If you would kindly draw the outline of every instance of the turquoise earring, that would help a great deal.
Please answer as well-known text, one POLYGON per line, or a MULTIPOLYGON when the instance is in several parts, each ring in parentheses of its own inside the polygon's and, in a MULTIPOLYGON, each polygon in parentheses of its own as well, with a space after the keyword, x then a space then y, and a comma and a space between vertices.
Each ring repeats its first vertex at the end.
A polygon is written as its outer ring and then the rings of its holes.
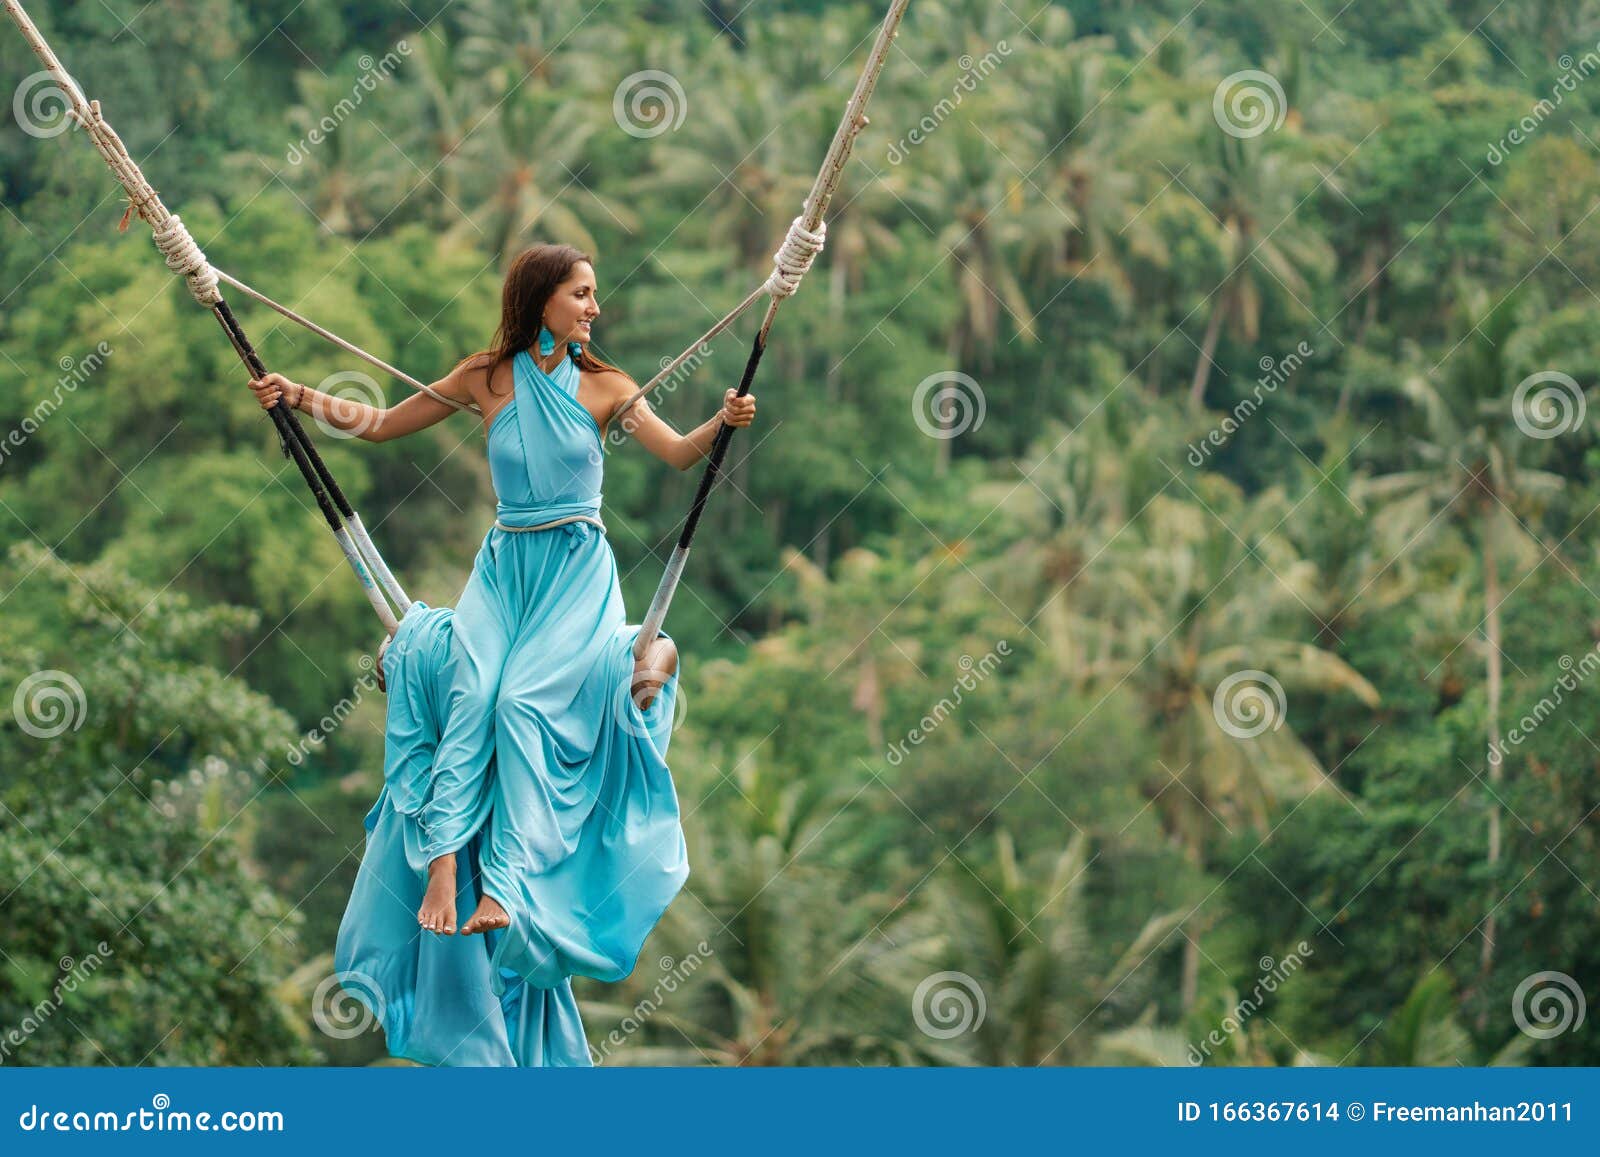
POLYGON ((539 351, 542 356, 548 357, 555 350, 555 340, 553 335, 547 327, 542 326, 539 335, 539 351))

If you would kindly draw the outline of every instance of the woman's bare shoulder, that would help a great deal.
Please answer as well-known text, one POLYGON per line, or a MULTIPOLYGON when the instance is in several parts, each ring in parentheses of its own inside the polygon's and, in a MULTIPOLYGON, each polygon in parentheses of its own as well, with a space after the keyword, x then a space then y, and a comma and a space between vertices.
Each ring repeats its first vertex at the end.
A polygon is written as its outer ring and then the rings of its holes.
POLYGON ((613 405, 619 403, 632 395, 637 390, 637 385, 632 377, 622 371, 615 369, 608 369, 585 374, 594 383, 603 398, 613 405))
POLYGON ((458 362, 448 376, 452 394, 480 402, 485 398, 506 391, 494 389, 494 382, 505 374, 501 364, 497 363, 492 353, 475 353, 458 362))

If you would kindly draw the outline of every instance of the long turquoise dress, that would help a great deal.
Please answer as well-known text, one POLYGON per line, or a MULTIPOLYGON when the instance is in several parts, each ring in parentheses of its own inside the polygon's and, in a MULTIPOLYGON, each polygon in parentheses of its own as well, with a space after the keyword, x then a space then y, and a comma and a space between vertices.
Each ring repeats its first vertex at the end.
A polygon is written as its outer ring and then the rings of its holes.
POLYGON ((335 960, 344 987, 381 1017, 391 1053, 431 1064, 590 1064, 571 984, 574 974, 615 982, 631 972, 644 941, 687 878, 688 866, 676 795, 666 763, 679 678, 668 677, 647 711, 630 697, 637 626, 626 622, 615 558, 601 529, 581 520, 542 530, 514 531, 571 515, 599 518, 603 461, 600 429, 577 399, 578 367, 569 357, 546 375, 525 350, 513 358, 514 397, 491 421, 487 447, 498 512, 455 611, 417 605, 405 616, 384 660, 388 702, 384 789, 367 820, 368 846, 338 937, 335 960), (458 860, 457 927, 487 891, 511 914, 511 926, 483 936, 442 936, 422 931, 416 923, 429 861, 452 852, 458 860))

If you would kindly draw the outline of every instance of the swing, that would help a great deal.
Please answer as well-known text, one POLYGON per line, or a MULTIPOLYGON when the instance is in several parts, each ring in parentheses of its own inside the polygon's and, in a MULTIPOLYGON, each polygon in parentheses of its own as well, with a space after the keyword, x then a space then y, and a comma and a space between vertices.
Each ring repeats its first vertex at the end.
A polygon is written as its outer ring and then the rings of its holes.
MULTIPOLYGON (((222 282, 412 388, 461 411, 478 413, 480 408, 443 396, 425 384, 211 265, 179 217, 169 212, 102 113, 99 101, 89 101, 17 0, 3 0, 7 11, 68 102, 70 115, 83 128, 125 190, 130 202, 118 229, 125 230, 134 212, 147 222, 169 269, 185 279, 196 301, 213 312, 253 380, 268 372, 219 289, 222 282)), ((771 298, 747 360, 737 394, 743 398, 750 390, 780 303, 796 292, 825 240, 824 216, 858 135, 870 123, 865 112, 909 0, 893 0, 810 193, 775 255, 772 275, 637 391, 611 415, 617 420, 765 295, 771 298)), ((413 604, 377 550, 359 516, 338 485, 295 413, 282 397, 269 412, 284 451, 297 465, 336 541, 390 639, 413 604)), ((633 657, 641 660, 658 635, 683 572, 697 525, 720 470, 735 428, 720 427, 683 528, 634 644, 633 657)))

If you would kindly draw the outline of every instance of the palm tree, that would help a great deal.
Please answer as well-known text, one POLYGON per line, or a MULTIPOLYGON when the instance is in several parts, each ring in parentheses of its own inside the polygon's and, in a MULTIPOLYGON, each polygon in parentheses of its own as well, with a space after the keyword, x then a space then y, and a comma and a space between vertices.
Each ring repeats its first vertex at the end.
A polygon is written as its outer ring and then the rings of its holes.
POLYGON ((347 82, 304 72, 295 76, 300 103, 290 110, 290 121, 303 135, 290 155, 291 167, 280 172, 289 186, 301 190, 323 229, 332 235, 349 236, 365 232, 384 219, 403 201, 414 178, 414 165, 367 120, 367 112, 356 112, 329 130, 326 123, 332 111, 351 99, 347 82))
POLYGON ((576 178, 586 143, 594 131, 581 107, 527 87, 515 91, 498 106, 492 131, 472 135, 467 144, 478 189, 466 218, 446 232, 450 241, 482 236, 490 252, 503 257, 527 242, 535 231, 563 239, 592 252, 599 249, 584 219, 572 206, 580 200, 628 231, 637 227, 637 215, 615 200, 591 190, 576 178))
POLYGON ((462 34, 462 65, 468 72, 488 77, 500 93, 529 85, 542 90, 584 87, 586 78, 606 73, 602 63, 611 59, 620 34, 614 20, 593 17, 593 5, 580 0, 465 0, 457 12, 462 34))
MULTIPOLYGON (((1356 488, 1357 497, 1400 506, 1402 520, 1415 529, 1413 543, 1424 544, 1436 538, 1442 525, 1458 527, 1477 543, 1482 576, 1485 669, 1488 802, 1487 861, 1492 873, 1501 858, 1501 812, 1498 787, 1504 776, 1503 760, 1489 756, 1501 738, 1499 719, 1503 694, 1502 603, 1501 573, 1506 563, 1534 567, 1548 552, 1531 526, 1547 497, 1565 486, 1562 476, 1521 465, 1535 443, 1507 419, 1507 386, 1515 379, 1507 349, 1517 329, 1521 295, 1513 292, 1494 308, 1486 308, 1482 294, 1470 296, 1463 321, 1467 329, 1439 380, 1420 373, 1405 380, 1405 394, 1417 408, 1422 427, 1415 444, 1420 466, 1367 481, 1356 488)), ((1492 905, 1485 919, 1480 961, 1486 975, 1493 965, 1497 919, 1492 905)))
POLYGON ((437 174, 436 184, 442 204, 438 207, 441 220, 455 219, 460 213, 460 159, 458 153, 468 134, 474 106, 490 104, 482 95, 488 88, 481 78, 472 76, 461 64, 461 49, 441 31, 418 37, 418 47, 412 58, 412 66, 424 99, 422 114, 415 129, 426 143, 420 151, 428 160, 426 170, 437 174))
MULTIPOLYGON (((996 835, 994 853, 975 868, 958 855, 926 890, 924 903, 896 926, 895 937, 904 940, 904 955, 921 961, 924 976, 937 967, 961 977, 971 1007, 972 1030, 937 1048, 943 1059, 989 1066, 1086 1063, 1097 1058, 1101 1042, 1099 1014, 1110 997, 1183 920, 1179 912, 1151 917, 1130 943, 1109 960, 1097 959, 1097 944, 1087 927, 1088 838, 1077 832, 1061 852, 1024 865, 1009 833, 1002 828, 996 835)), ((917 1008, 940 1029, 953 1028, 930 1015, 936 1008, 917 1008)), ((923 1005, 935 999, 930 988, 924 992, 923 1005)), ((1161 1033, 1162 1042, 1172 1044, 1173 1034, 1161 1033)))
POLYGON ((647 192, 689 192, 703 200, 694 214, 697 227, 716 242, 732 246, 737 267, 765 273, 791 219, 799 213, 827 144, 827 136, 816 145, 822 122, 816 114, 823 102, 815 91, 798 95, 785 89, 774 75, 741 60, 703 70, 703 86, 685 89, 690 103, 681 128, 655 139, 654 172, 639 184, 647 192))
POLYGON ((1209 124, 1207 133, 1214 145, 1217 159, 1201 194, 1217 226, 1213 236, 1226 273, 1215 293, 1190 388, 1190 404, 1201 407, 1224 323, 1240 341, 1253 342, 1259 337, 1264 292, 1283 299, 1288 311, 1309 317, 1304 301, 1309 292, 1306 270, 1326 271, 1332 264, 1332 251, 1313 227, 1299 219, 1297 203, 1312 186, 1302 165, 1294 163, 1286 152, 1265 147, 1262 140, 1240 140, 1209 124))
MULTIPOLYGON (((1067 48, 1039 55, 1036 76, 1031 74, 1022 81, 1031 96, 1020 113, 1034 122, 1048 155, 1034 179, 1062 216, 1037 275, 1045 285, 1086 275, 1110 287, 1124 308, 1131 303, 1132 285, 1125 261, 1134 253, 1161 261, 1165 255, 1159 235, 1137 205, 1137 179, 1121 150, 1126 136, 1118 130, 1116 111, 1105 102, 1104 54, 1107 46, 1103 41, 1080 41, 1067 48)), ((1054 9, 1050 16, 1067 16, 1054 9)))
POLYGON ((1419 978, 1402 1006, 1389 1019, 1385 1030, 1375 1041, 1373 1064, 1400 1067, 1434 1066, 1524 1066, 1534 1039, 1520 1032, 1493 1055, 1483 1059, 1471 1036, 1456 1016, 1457 1003, 1449 975, 1435 970, 1419 978))
POLYGON ((1070 408, 1070 424, 1050 422, 1018 466, 1028 482, 1003 479, 974 487, 974 500, 983 510, 995 510, 1015 520, 1018 530, 1004 551, 973 564, 1000 598, 1023 615, 1045 643, 1058 677, 1075 690, 1086 690, 1107 671, 1115 648, 1111 633, 1096 628, 1097 598, 1088 589, 1102 571, 1101 557, 1153 497, 1171 485, 1171 474, 1164 463, 1182 456, 1187 426, 1198 426, 1192 417, 1166 410, 1136 382, 1129 382, 1110 397, 1078 396, 1070 408))
MULTIPOLYGON (((1162 758, 1151 787, 1156 813, 1195 871, 1204 870, 1204 851, 1213 825, 1247 823, 1264 828, 1277 803, 1331 784, 1327 772, 1290 725, 1285 702, 1276 702, 1280 688, 1349 692, 1372 706, 1379 697, 1370 683, 1341 658, 1303 639, 1296 628, 1316 594, 1316 573, 1278 530, 1287 506, 1276 490, 1246 502, 1229 482, 1203 474, 1192 502, 1158 493, 1141 517, 1096 563, 1083 592, 1079 629, 1103 636, 1079 645, 1077 651, 1111 655, 1092 672, 1112 685, 1128 684, 1140 695, 1161 738, 1162 758)), ((1181 990, 1185 1010, 1196 997, 1199 959, 1198 932, 1190 931, 1186 942, 1181 990)))
POLYGON ((1010 317, 1020 336, 1029 341, 1036 337, 1034 315, 1019 277, 1024 252, 1050 229, 1063 225, 1058 211, 1032 193, 1018 170, 1002 157, 996 144, 967 118, 950 120, 917 152, 917 173, 908 190, 908 199, 923 209, 926 220, 943 223, 935 242, 950 260, 959 306, 947 349, 954 367, 976 362, 992 370, 994 346, 999 337, 1002 311, 1010 317))
MULTIPOLYGON (((1043 238, 1062 227, 1060 212, 1038 196, 1024 178, 1029 163, 1023 154, 1015 168, 991 137, 966 115, 951 118, 912 155, 915 171, 904 196, 921 220, 937 225, 935 244, 946 262, 957 305, 945 347, 951 370, 975 366, 992 372, 1004 314, 1009 317, 1019 336, 1029 343, 1037 338, 1035 319, 1020 272, 1043 238)), ((936 437, 936 471, 946 472, 951 456, 951 436, 936 437)), ((959 407, 935 406, 935 415, 942 431, 951 430, 959 407)))
POLYGON ((898 1005, 899 993, 880 978, 885 950, 880 928, 900 902, 891 896, 862 890, 860 879, 832 864, 850 826, 843 816, 854 794, 822 789, 755 752, 746 752, 722 783, 703 776, 704 793, 691 787, 683 796, 696 801, 686 820, 694 875, 668 913, 647 957, 665 950, 660 968, 676 981, 666 993, 650 968, 642 967, 608 1000, 583 1003, 595 1039, 601 1026, 635 1017, 644 1030, 606 1059, 612 1064, 707 1064, 752 1066, 844 1063, 848 1061, 908 1064, 927 1059, 912 1041, 889 1031, 881 1010, 898 1005))

